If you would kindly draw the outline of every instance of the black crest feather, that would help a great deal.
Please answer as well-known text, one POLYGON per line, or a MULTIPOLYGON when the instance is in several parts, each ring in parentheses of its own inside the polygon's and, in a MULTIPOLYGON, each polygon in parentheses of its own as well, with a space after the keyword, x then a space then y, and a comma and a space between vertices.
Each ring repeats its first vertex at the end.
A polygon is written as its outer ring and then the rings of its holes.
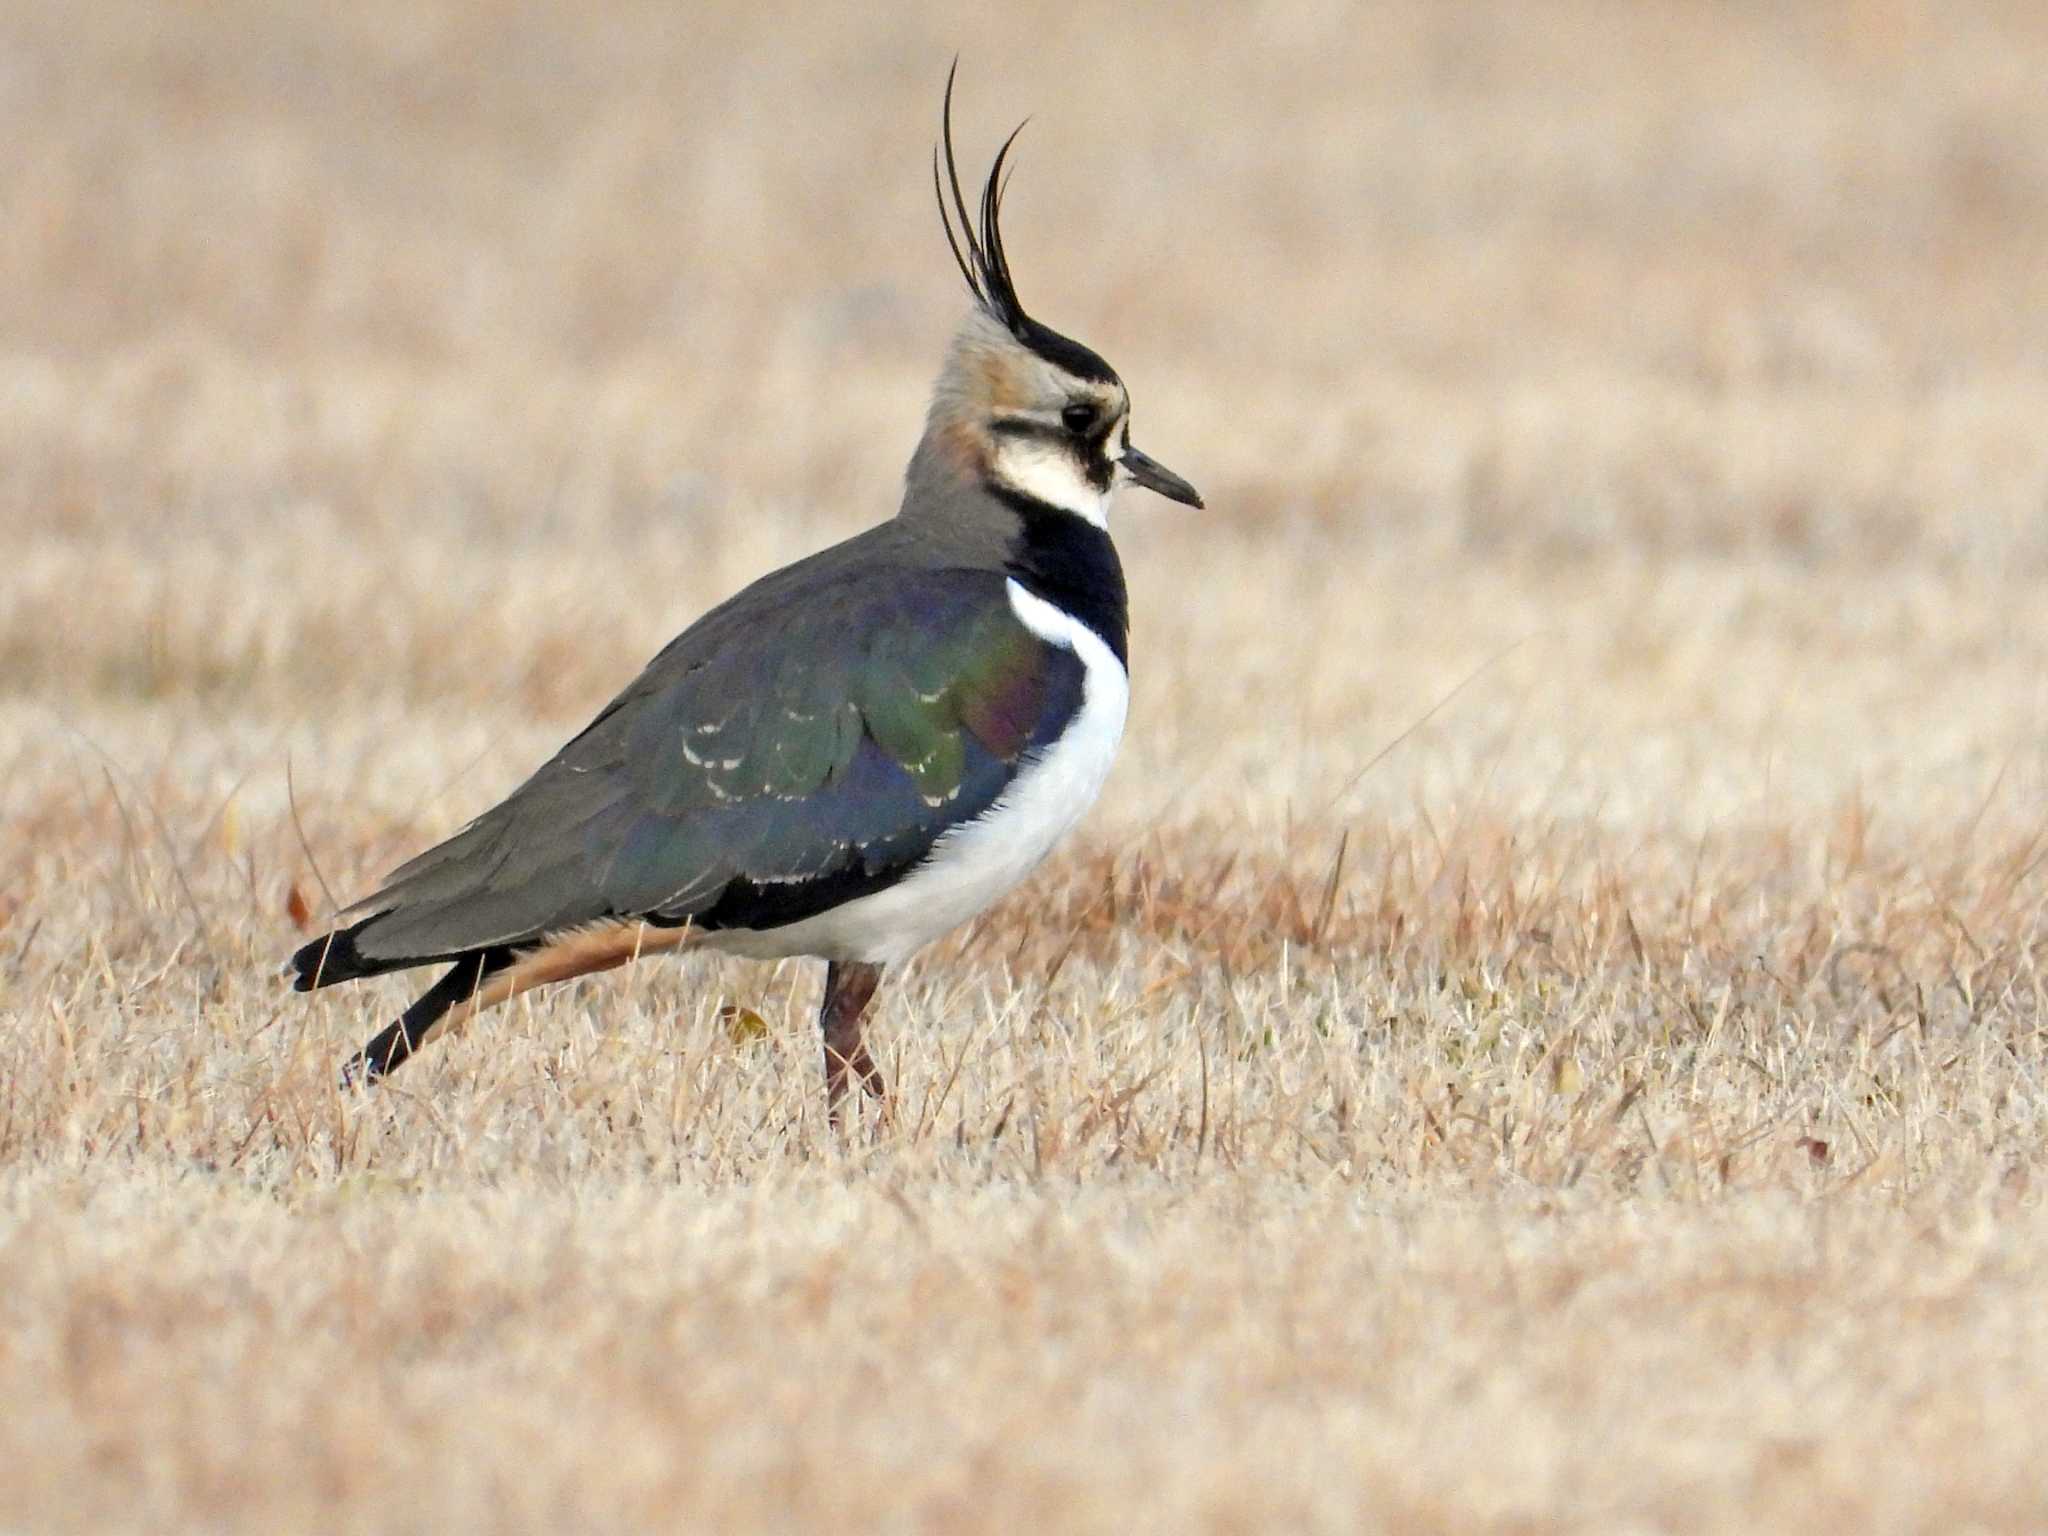
POLYGON ((942 108, 942 135, 933 157, 934 189, 950 249, 977 305, 1025 346, 1076 375, 1113 383, 1115 371, 1094 351, 1030 318, 1017 296, 1002 236, 1001 207, 1008 180, 1005 171, 1008 154, 1026 123, 1020 123, 1003 142, 987 175, 978 202, 978 219, 965 197, 958 170, 951 128, 951 102, 958 63, 957 56, 948 73, 942 108))

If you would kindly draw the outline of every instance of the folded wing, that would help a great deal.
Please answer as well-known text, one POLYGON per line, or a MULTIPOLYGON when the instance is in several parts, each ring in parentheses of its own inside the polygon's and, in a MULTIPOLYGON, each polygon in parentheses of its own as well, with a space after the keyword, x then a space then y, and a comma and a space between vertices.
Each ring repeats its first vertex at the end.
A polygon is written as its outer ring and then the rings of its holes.
POLYGON ((379 891, 350 910, 353 925, 305 947, 295 959, 301 987, 524 943, 582 925, 623 918, 718 929, 779 927, 893 883, 914 869, 949 828, 987 812, 1030 757, 1053 739, 1081 702, 1083 671, 1076 656, 1035 636, 1014 615, 999 571, 866 566, 839 577, 804 562, 746 592, 681 635, 596 720, 500 805, 394 872, 379 891))

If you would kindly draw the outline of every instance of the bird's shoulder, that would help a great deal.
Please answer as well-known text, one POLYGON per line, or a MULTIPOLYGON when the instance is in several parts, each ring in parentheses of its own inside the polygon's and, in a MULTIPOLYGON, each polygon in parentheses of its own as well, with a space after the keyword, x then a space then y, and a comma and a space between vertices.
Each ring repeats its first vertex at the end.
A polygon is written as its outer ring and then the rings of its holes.
POLYGON ((971 746, 998 762, 1013 763, 1045 732, 1048 712, 1063 713, 1079 679, 1072 657, 1038 635, 1018 616, 1005 569, 953 564, 885 526, 764 577, 683 630, 542 772, 628 774, 654 803, 675 811, 755 796, 801 796, 842 773, 864 736, 932 796, 956 790, 971 746))

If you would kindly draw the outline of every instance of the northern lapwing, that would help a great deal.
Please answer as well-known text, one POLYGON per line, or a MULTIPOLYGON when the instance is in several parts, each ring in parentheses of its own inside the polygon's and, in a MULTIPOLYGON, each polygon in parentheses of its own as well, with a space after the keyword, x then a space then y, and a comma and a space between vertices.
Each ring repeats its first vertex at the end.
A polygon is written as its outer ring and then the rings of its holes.
POLYGON ((817 956, 829 962, 820 1017, 828 1098, 836 1114, 849 1070, 879 1099, 884 1086, 862 1038, 862 1019, 882 972, 1011 890, 1097 798, 1123 730, 1128 697, 1126 585, 1106 524, 1112 494, 1126 481, 1200 508, 1196 489, 1131 445, 1127 389, 1101 355, 1029 317, 1015 291, 1000 224, 1009 136, 994 160, 973 213, 962 193, 950 130, 950 73, 932 170, 946 236, 975 304, 951 343, 894 519, 762 578, 685 629, 587 727, 500 804, 395 871, 377 892, 340 913, 348 923, 298 949, 288 966, 298 991, 433 963, 452 968, 343 1066, 345 1082, 390 1073, 438 1032, 529 989, 699 943, 754 957, 817 956))

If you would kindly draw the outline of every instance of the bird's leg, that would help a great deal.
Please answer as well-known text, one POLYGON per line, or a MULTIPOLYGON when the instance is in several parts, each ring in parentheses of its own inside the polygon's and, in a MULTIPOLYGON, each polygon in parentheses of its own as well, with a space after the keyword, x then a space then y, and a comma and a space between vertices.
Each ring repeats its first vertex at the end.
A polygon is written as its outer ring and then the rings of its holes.
POLYGON ((862 1039, 862 1018, 880 980, 881 967, 870 963, 829 961, 820 1018, 826 1083, 831 1119, 837 1124, 849 1069, 858 1076, 863 1090, 882 1104, 887 1102, 882 1079, 862 1039))

